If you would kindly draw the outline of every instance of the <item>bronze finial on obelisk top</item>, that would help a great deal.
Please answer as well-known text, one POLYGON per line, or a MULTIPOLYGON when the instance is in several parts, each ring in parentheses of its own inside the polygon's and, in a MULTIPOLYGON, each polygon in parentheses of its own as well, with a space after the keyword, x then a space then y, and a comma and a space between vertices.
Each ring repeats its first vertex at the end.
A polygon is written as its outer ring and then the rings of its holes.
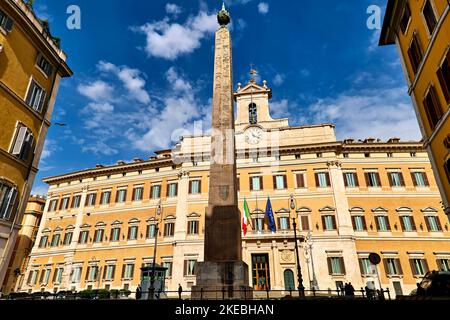
POLYGON ((203 298, 215 299, 222 296, 223 292, 227 293, 228 298, 250 298, 252 291, 248 286, 249 280, 249 273, 248 266, 242 261, 241 216, 238 205, 235 137, 232 59, 232 48, 230 32, 227 26, 232 20, 223 3, 222 10, 216 15, 220 26, 215 35, 215 50, 211 142, 209 193, 208 205, 205 217, 205 229, 204 262, 198 262, 195 267, 196 285, 192 289, 192 296, 195 300, 202 291, 203 298))

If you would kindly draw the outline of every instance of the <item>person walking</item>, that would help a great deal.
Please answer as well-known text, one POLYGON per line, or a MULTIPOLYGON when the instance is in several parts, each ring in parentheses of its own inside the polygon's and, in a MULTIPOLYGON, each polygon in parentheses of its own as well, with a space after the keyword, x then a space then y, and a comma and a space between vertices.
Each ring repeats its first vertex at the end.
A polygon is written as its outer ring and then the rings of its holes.
POLYGON ((136 300, 140 300, 142 295, 142 292, 141 287, 139 284, 138 287, 136 289, 136 294, 135 292, 136 298, 136 300))
POLYGON ((182 295, 183 289, 181 285, 182 284, 179 284, 178 293, 179 298, 181 301, 181 297, 182 295))
POLYGON ((350 298, 354 298, 355 296, 355 290, 350 281, 348 284, 348 294, 350 298))

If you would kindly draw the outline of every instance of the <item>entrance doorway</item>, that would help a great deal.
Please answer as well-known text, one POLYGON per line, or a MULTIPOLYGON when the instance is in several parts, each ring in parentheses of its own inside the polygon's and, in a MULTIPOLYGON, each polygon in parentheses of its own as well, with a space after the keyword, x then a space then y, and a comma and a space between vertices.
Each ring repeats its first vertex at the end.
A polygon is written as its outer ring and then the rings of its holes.
POLYGON ((255 290, 263 290, 270 289, 270 278, 269 259, 268 254, 253 254, 252 257, 252 270, 253 286, 255 290))
POLYGON ((284 272, 284 278, 285 290, 287 291, 291 291, 295 290, 294 275, 293 271, 289 269, 286 269, 284 272))

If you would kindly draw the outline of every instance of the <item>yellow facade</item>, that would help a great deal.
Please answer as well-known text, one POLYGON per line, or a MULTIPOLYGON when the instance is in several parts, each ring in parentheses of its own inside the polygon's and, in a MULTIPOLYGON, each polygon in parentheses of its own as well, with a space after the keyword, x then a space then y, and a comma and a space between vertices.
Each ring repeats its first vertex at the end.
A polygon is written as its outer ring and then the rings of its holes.
POLYGON ((70 77, 72 73, 65 62, 66 56, 59 47, 57 42, 31 10, 21 0, 5 0, 0 3, 0 117, 1 121, 0 140, 0 195, 2 210, 0 214, 0 283, 3 283, 6 271, 22 220, 23 214, 37 170, 45 139, 48 130, 61 77, 70 77))
POLYGON ((17 291, 16 286, 20 287, 23 283, 29 256, 36 239, 37 234, 45 204, 45 198, 40 196, 31 196, 29 200, 22 220, 22 224, 10 262, 4 282, 4 292, 8 292, 17 291))
MULTIPOLYGON (((290 287, 295 290, 296 268, 294 246, 293 217, 297 220, 299 233, 304 239, 310 232, 313 243, 311 251, 302 241, 300 250, 304 284, 308 290, 315 274, 319 290, 335 289, 339 283, 351 281, 356 288, 364 287, 370 280, 378 286, 377 276, 360 269, 359 264, 365 263, 370 252, 378 252, 384 260, 379 269, 383 288, 389 287, 394 294, 409 294, 426 270, 448 268, 450 261, 450 233, 447 219, 440 205, 441 199, 427 154, 420 142, 404 142, 394 138, 384 142, 374 139, 336 141, 333 125, 290 126, 288 119, 271 119, 269 102, 272 94, 265 81, 262 87, 252 81, 235 93, 237 104, 236 131, 237 159, 239 183, 239 206, 242 211, 244 199, 248 202, 253 222, 243 239, 243 259, 250 267, 249 282, 255 289, 271 288, 285 295, 290 287), (277 226, 277 232, 269 232, 264 212, 268 195, 271 200, 277 226), (249 124, 249 104, 257 104, 257 122, 249 124), (292 194, 295 200, 295 209, 291 210, 289 201, 292 194), (402 269, 390 266, 398 259, 402 269), (410 262, 417 263, 420 270, 412 269, 410 262)), ((192 267, 203 259, 204 217, 208 201, 209 146, 210 136, 185 136, 172 151, 162 151, 147 160, 135 159, 132 163, 119 162, 113 166, 104 166, 44 179, 49 185, 49 192, 36 243, 31 254, 24 283, 16 289, 23 291, 82 290, 88 288, 135 289, 140 281, 140 266, 153 262, 154 237, 148 232, 157 221, 160 225, 156 263, 170 268, 165 288, 175 296, 179 283, 188 291, 195 283, 192 267), (73 233, 70 241, 64 241, 65 234, 73 233), (121 228, 116 238, 113 228, 121 228)))
POLYGON ((437 178, 446 212, 450 215, 450 80, 450 24, 449 9, 450 5, 447 0, 429 0, 411 1, 403 0, 401 1, 389 1, 384 24, 380 41, 380 45, 396 44, 399 50, 408 86, 409 93, 412 98, 421 129, 426 150, 427 150, 437 178), (417 59, 410 56, 416 39, 420 52, 417 59), (428 102, 427 97, 434 102, 428 102))

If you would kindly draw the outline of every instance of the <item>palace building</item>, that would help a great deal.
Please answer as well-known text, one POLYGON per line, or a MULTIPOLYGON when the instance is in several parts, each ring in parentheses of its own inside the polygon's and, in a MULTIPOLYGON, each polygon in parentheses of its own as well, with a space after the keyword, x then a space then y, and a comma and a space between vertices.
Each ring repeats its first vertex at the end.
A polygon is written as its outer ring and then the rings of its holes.
POLYGON ((3 282, 21 225, 22 219, 37 171, 47 133, 50 123, 61 78, 71 76, 72 72, 66 63, 66 56, 60 47, 60 40, 51 35, 47 21, 38 19, 32 9, 31 0, 26 5, 23 0, 1 0, 0 5, 0 117, 1 121, 0 136, 0 286, 3 282))
POLYGON ((389 45, 396 44, 399 52, 409 91, 422 133, 425 148, 429 156, 443 200, 444 209, 450 219, 450 63, 450 2, 446 0, 419 0, 415 1, 399 0, 389 0, 380 40, 380 45, 389 45))
MULTIPOLYGON (((239 84, 234 96, 237 103, 236 138, 239 187, 239 207, 242 213, 245 198, 251 211, 252 225, 242 239, 243 259, 250 267, 249 282, 255 289, 281 290, 286 294, 297 287, 297 272, 294 245, 293 218, 298 222, 298 234, 309 241, 300 241, 301 269, 306 289, 335 290, 341 283, 350 282, 358 289, 372 281, 379 289, 377 277, 368 260, 369 253, 377 252, 383 260, 378 268, 381 284, 396 294, 409 294, 427 271, 439 269, 450 270, 450 235, 449 224, 440 204, 441 200, 430 162, 421 142, 405 141, 395 138, 383 141, 373 138, 337 141, 333 124, 290 126, 288 119, 273 119, 270 115, 270 100, 273 94, 266 81, 259 85, 252 79, 244 86, 239 84), (268 230, 264 207, 269 196, 276 220, 276 233, 268 230), (291 194, 295 200, 294 209, 290 205, 291 194)), ((121 161, 111 166, 98 165, 94 168, 43 179, 50 187, 36 242, 31 253, 24 281, 17 290, 29 292, 94 289, 135 289, 140 282, 140 268, 153 262, 154 243, 157 236, 156 263, 167 268, 166 290, 176 292, 180 283, 186 291, 196 284, 194 270, 197 261, 203 261, 204 229, 205 210, 208 204, 210 135, 183 136, 173 150, 163 150, 146 160, 136 159, 129 163, 121 161)))

